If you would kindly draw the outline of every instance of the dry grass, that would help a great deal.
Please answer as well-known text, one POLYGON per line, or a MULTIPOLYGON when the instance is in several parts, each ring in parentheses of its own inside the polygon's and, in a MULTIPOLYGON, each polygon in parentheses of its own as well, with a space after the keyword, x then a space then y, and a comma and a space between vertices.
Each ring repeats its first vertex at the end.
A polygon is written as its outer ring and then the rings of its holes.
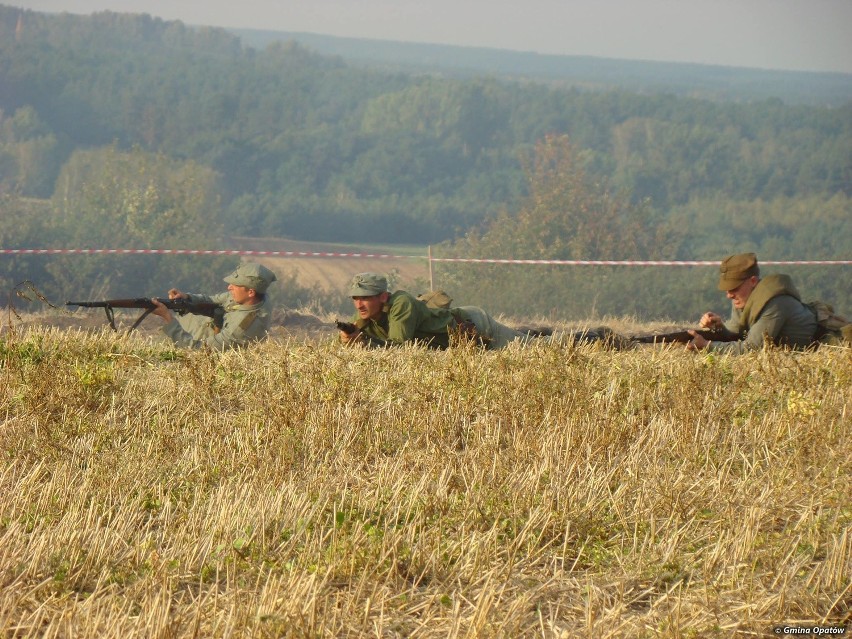
POLYGON ((796 354, 773 351, 735 358, 688 355, 680 350, 650 348, 627 352, 544 346, 500 351, 346 350, 331 342, 274 340, 242 353, 184 352, 142 337, 33 328, 0 336, 0 454, 0 637, 652 637, 761 636, 776 623, 848 623, 852 589, 852 419, 852 353, 838 349, 796 354))

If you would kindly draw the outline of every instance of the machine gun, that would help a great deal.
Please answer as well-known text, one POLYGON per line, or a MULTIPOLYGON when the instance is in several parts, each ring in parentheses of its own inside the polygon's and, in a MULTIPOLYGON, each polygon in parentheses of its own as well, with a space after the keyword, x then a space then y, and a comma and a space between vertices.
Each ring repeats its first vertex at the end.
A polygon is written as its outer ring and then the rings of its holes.
POLYGON ((690 329, 665 333, 635 336, 629 337, 632 341, 640 343, 654 344, 675 343, 686 344, 692 341, 694 337, 689 331, 690 330, 707 340, 725 342, 738 341, 741 337, 735 333, 714 329, 690 329))
MULTIPOLYGON (((145 309, 142 314, 131 327, 129 331, 133 330, 156 308, 150 298, 128 298, 86 302, 66 302, 65 306, 75 306, 87 308, 104 308, 106 316, 112 329, 117 331, 114 319, 114 309, 118 308, 131 309, 145 309)), ((170 299, 166 298, 157 298, 165 307, 181 315, 188 313, 207 316, 213 318, 215 329, 221 328, 224 316, 224 309, 221 305, 211 302, 192 302, 185 298, 170 299)))

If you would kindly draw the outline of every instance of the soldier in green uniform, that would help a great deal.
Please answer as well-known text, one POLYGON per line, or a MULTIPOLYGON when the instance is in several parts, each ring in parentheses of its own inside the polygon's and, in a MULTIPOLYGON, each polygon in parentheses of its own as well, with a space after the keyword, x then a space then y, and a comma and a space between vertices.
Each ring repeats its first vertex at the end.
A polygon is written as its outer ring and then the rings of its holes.
POLYGON ((228 285, 228 292, 211 296, 185 293, 173 288, 168 293, 170 299, 184 298, 194 302, 213 302, 222 306, 224 312, 220 326, 209 317, 190 314, 176 317, 170 310, 156 300, 152 300, 156 307, 153 313, 164 319, 165 325, 162 330, 176 345, 191 348, 200 348, 205 346, 218 351, 239 347, 264 339, 267 335, 271 319, 271 315, 266 296, 267 289, 277 278, 273 272, 262 265, 253 263, 243 263, 232 273, 224 278, 228 285))
POLYGON ((796 349, 805 349, 813 344, 817 329, 817 320, 813 311, 801 301, 800 295, 788 275, 770 275, 761 279, 757 258, 753 252, 728 256, 721 262, 718 289, 726 292, 733 305, 730 319, 726 322, 716 313, 708 312, 703 315, 700 321, 701 328, 717 329, 738 340, 727 342, 707 340, 698 335, 686 346, 690 350, 707 350, 737 354, 762 348, 766 339, 778 346, 796 349))
MULTIPOLYGON (((454 337, 474 339, 490 350, 503 348, 513 341, 529 341, 532 336, 528 333, 515 330, 498 322, 480 307, 466 306, 449 308, 432 306, 404 291, 389 292, 386 277, 375 273, 362 273, 354 276, 348 293, 352 297, 356 312, 354 323, 356 330, 350 333, 340 330, 340 340, 344 343, 359 343, 374 347, 400 345, 409 342, 419 343, 430 348, 445 349, 450 345, 454 337)), ((573 342, 599 340, 602 336, 594 332, 585 332, 571 337, 573 342)))

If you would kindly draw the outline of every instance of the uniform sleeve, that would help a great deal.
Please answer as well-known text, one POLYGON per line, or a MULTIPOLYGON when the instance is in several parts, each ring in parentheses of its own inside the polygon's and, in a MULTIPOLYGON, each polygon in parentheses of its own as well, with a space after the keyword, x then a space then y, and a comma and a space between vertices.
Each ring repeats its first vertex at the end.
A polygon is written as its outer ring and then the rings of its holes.
POLYGON ((224 306, 231 300, 230 293, 221 293, 210 296, 202 294, 189 293, 189 301, 193 303, 213 303, 224 306))
POLYGON ((768 336, 771 340, 776 341, 786 321, 788 314, 784 299, 777 297, 767 302, 756 322, 751 326, 745 339, 733 342, 711 342, 710 351, 737 354, 763 349, 765 336, 768 336))
POLYGON ((257 311, 250 311, 246 312, 227 312, 224 317, 224 322, 220 331, 196 340, 192 335, 183 329, 179 322, 173 321, 163 327, 164 333, 178 346, 188 348, 198 348, 207 347, 213 350, 222 351, 242 346, 263 338, 266 334, 265 323, 259 319, 257 311))
POLYGON ((414 340, 418 322, 418 318, 415 312, 414 304, 411 298, 405 296, 401 296, 394 300, 388 312, 388 341, 397 345, 414 340))
POLYGON ((740 331, 740 325, 741 311, 732 306, 732 310, 730 318, 722 325, 722 331, 727 334, 734 335, 738 335, 740 331))

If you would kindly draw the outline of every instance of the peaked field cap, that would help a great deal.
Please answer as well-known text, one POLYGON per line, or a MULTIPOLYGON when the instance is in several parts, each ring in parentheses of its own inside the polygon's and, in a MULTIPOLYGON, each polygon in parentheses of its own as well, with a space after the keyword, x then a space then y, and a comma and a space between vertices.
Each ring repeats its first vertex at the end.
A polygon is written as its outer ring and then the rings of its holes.
POLYGON ((720 279, 718 285, 718 289, 722 291, 728 291, 736 288, 751 276, 759 276, 759 270, 756 253, 745 253, 743 254, 737 254, 726 257, 721 263, 720 268, 720 279))
POLYGON ((356 274, 351 281, 349 292, 350 297, 371 296, 380 294, 388 291, 388 285, 386 277, 376 273, 367 272, 356 274))
POLYGON ((261 294, 265 293, 271 283, 277 280, 276 276, 270 269, 260 264, 247 262, 239 265, 235 271, 224 278, 225 282, 239 286, 250 288, 261 294))

